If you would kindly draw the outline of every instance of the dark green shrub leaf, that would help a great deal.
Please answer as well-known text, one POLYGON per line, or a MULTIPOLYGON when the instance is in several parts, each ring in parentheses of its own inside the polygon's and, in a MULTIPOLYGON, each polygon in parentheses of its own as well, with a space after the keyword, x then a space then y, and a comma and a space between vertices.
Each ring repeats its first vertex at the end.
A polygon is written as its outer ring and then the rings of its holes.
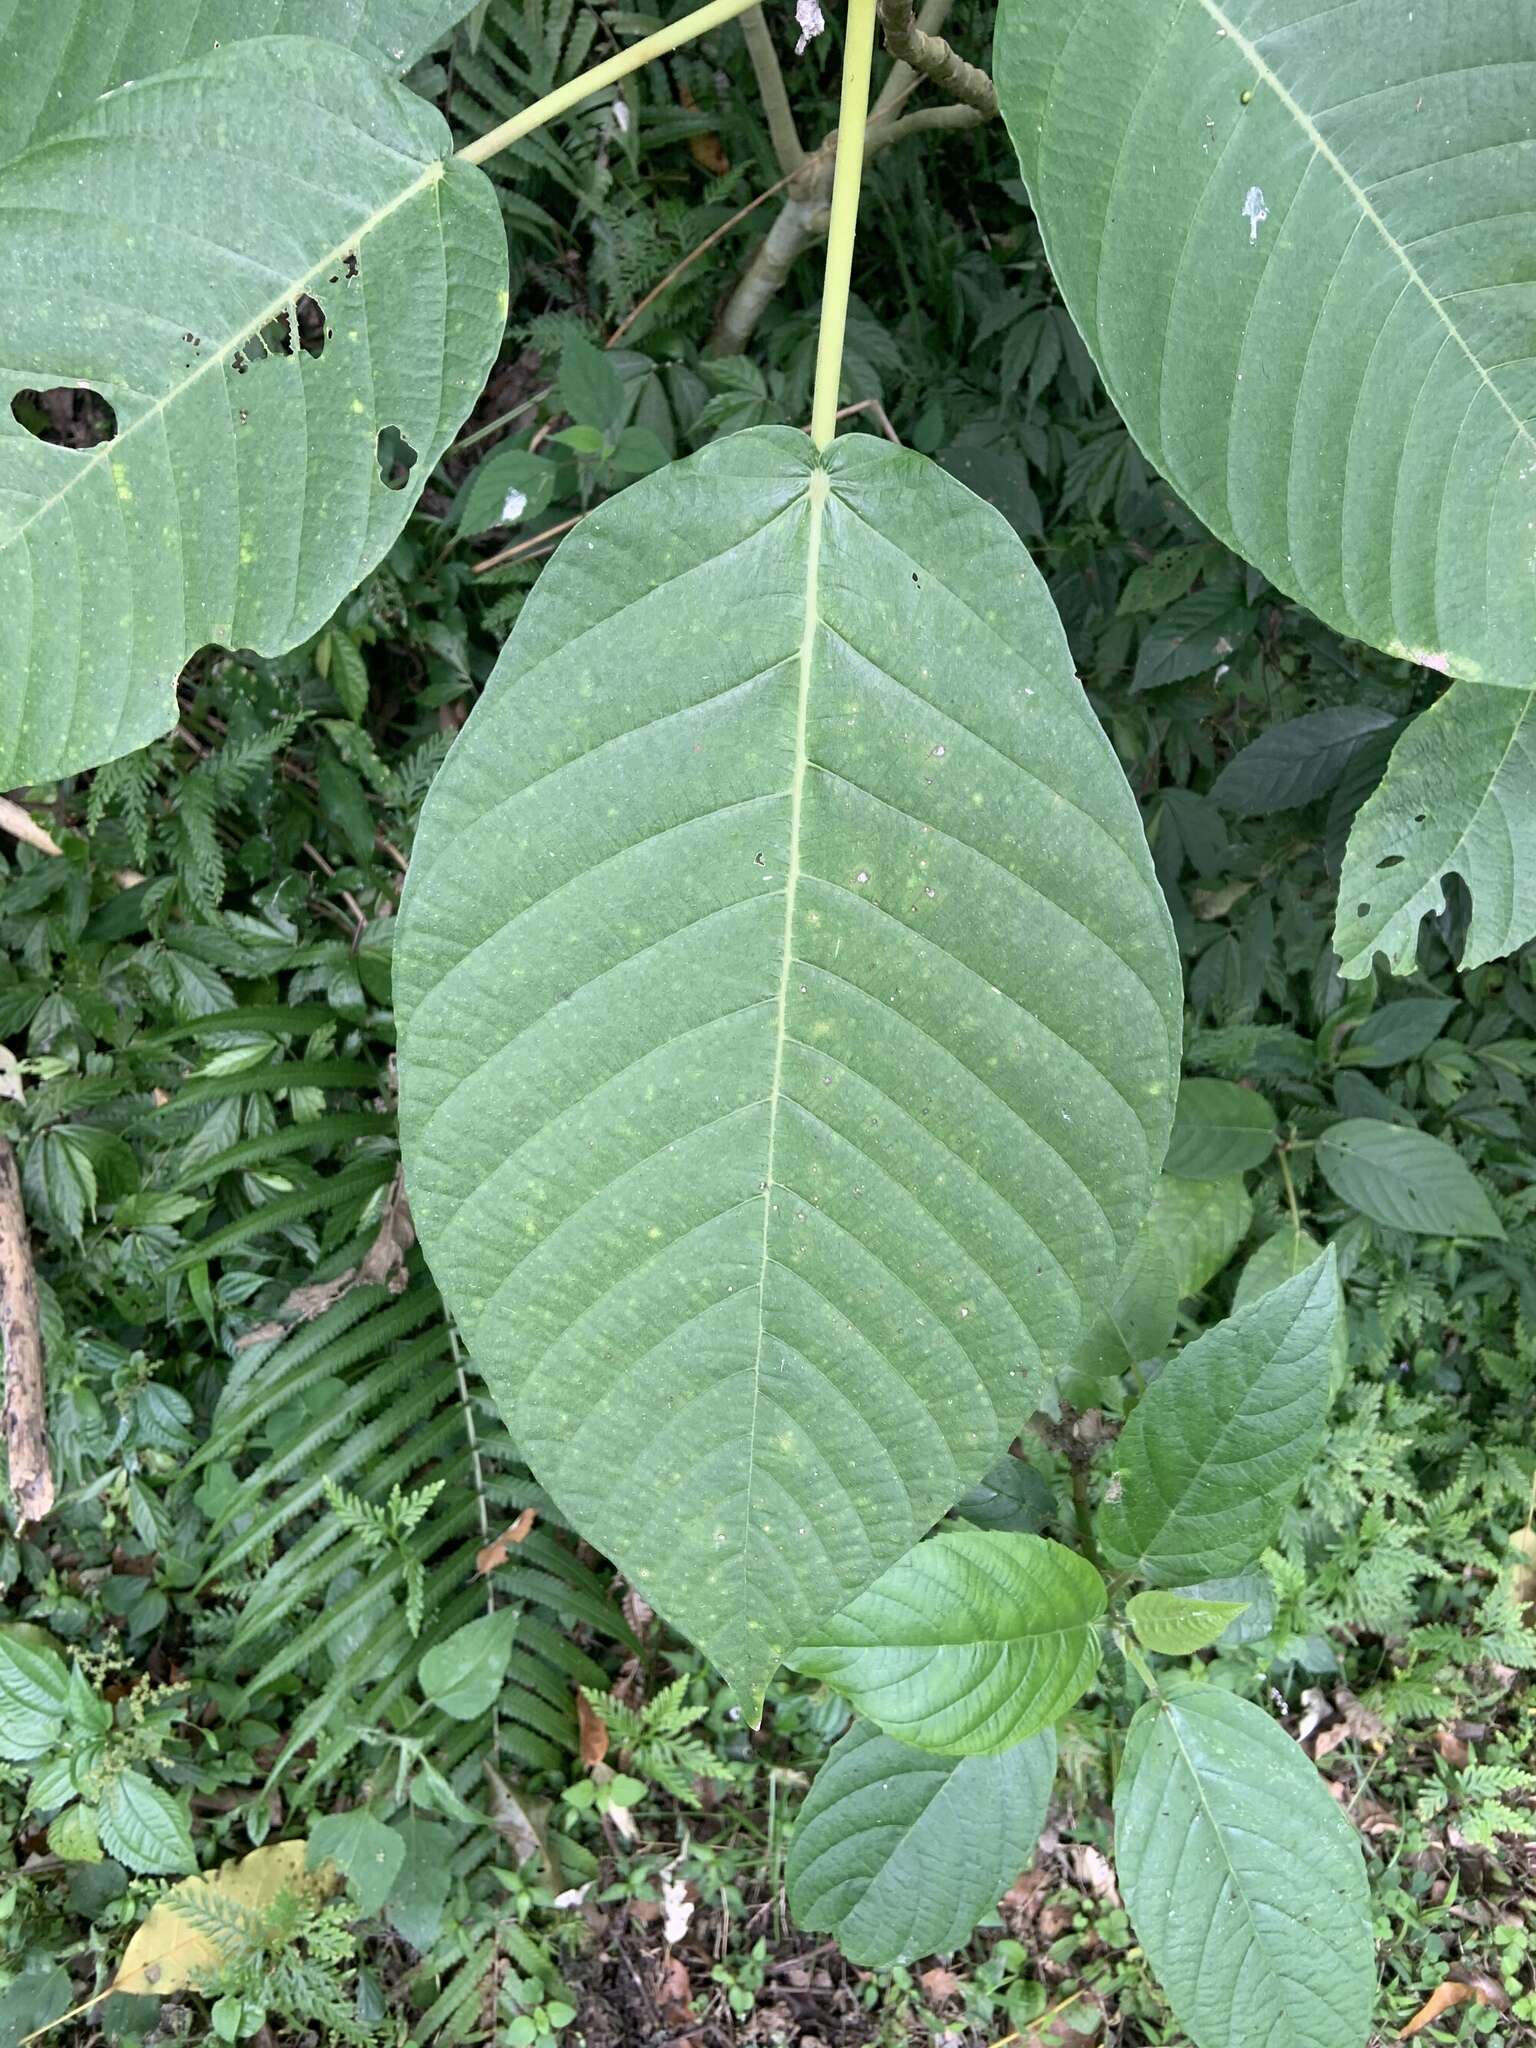
POLYGON ((1361 2048, 1370 2022, 1376 1979, 1366 1876, 1358 1840, 1305 1754, 1259 1707, 1214 1686, 1190 1685, 1141 1707, 1132 1723, 1115 1791, 1116 1871, 1136 1933, 1182 2027, 1199 2048, 1272 2048, 1280 2028, 1291 2048, 1361 2048))
POLYGON ((329 43, 286 37, 238 43, 100 100, 69 129, 1 169, 0 297, 8 307, 0 418, 0 783, 52 778, 126 753, 174 724, 174 681, 188 657, 208 642, 275 654, 309 636, 394 541, 437 459, 478 393, 505 326, 505 241, 493 189, 482 172, 448 156, 450 136, 439 114, 360 57, 329 43), (49 445, 12 417, 11 398, 39 381, 88 384, 114 412, 115 435, 89 450, 49 445), (68 222, 71 284, 40 292, 37 278, 56 274, 60 221, 68 222), (392 433, 403 457, 381 469, 381 444, 392 433))
POLYGON ((498 1697, 507 1672, 518 1619, 518 1608, 506 1606, 459 1627, 444 1640, 427 1650, 421 1658, 418 1673, 423 1695, 455 1719, 470 1720, 489 1710, 498 1697))
POLYGON ((471 537, 497 526, 535 519, 550 503, 557 471, 556 464, 520 448, 498 448, 475 470, 462 492, 455 515, 458 532, 471 537))
POLYGON ((823 1763, 796 1819, 787 1865, 789 1906, 801 1929, 832 1934, 846 1959, 862 1967, 878 1967, 958 1948, 1032 1858, 1044 1822, 1056 1763, 1056 1739, 1049 1729, 995 1756, 938 1757, 896 1742, 857 1720, 823 1763))
POLYGON ((1235 1620, 1247 1611, 1247 1603, 1195 1598, 1189 1595, 1156 1590, 1139 1593, 1128 1600, 1126 1612, 1139 1641, 1147 1648, 1159 1654, 1186 1656, 1217 1642, 1235 1620))
POLYGON ((68 125, 102 94, 131 80, 142 80, 238 41, 279 34, 318 35, 398 74, 432 48, 470 7, 464 0, 285 0, 0 0, 0 75, 7 83, 0 101, 0 163, 68 125))
POLYGON ((109 1780, 96 1812, 101 1847, 132 1871, 144 1874, 192 1874, 198 1867, 185 1816, 178 1802, 141 1772, 127 1768, 109 1780))
POLYGON ((947 1755, 994 1755, 1058 1720, 1089 1686, 1098 1667, 1105 1588, 1096 1570, 1076 1553, 1041 1537, 1017 1533, 957 1531, 918 1545, 788 1659, 793 1668, 832 1685, 883 1731, 920 1748, 947 1755))
POLYGON ((1328 1399, 1334 1334, 1343 1312, 1332 1249, 1310 1267, 1202 1334, 1169 1363, 1136 1405, 1114 1449, 1120 1496, 1105 1501, 1097 1522, 1106 1559, 1159 1585, 1178 1586, 1243 1569, 1274 1539, 1283 1512, 1321 1442, 1328 1399))
POLYGON ((1526 690, 1536 683, 1536 584, 1529 561, 1536 488, 1532 395, 1516 333, 1533 309, 1526 263, 1535 206, 1525 158, 1534 36, 1526 7, 1470 7, 1461 0, 1352 0, 1303 14, 1281 0, 1140 0, 1131 8, 1089 0, 1002 0, 994 54, 996 84, 1058 285, 1138 444, 1211 530, 1340 631, 1447 673, 1526 690))
POLYGON ((1422 917, 1440 911, 1447 876, 1459 874, 1471 894, 1471 917, 1462 964, 1468 970, 1516 950, 1536 932, 1536 693, 1492 692, 1460 682, 1409 725, 1393 750, 1387 773, 1356 815, 1344 855, 1334 939, 1344 977, 1365 977, 1379 950, 1397 975, 1413 972, 1422 917))
POLYGON ((1272 1151, 1275 1139, 1275 1116, 1267 1100, 1253 1090, 1219 1079, 1187 1078, 1181 1082, 1173 1128, 1164 1171, 1173 1177, 1201 1181, 1220 1180, 1261 1165, 1272 1151))
POLYGON ((1317 1166, 1338 1198, 1372 1220, 1394 1228, 1428 1234, 1480 1238, 1503 1238, 1504 1230, 1486 1195, 1454 1148, 1426 1133, 1370 1118, 1354 1118, 1330 1126, 1317 1141, 1317 1166))
POLYGON ((1457 1006, 1455 999, 1432 997, 1409 997, 1384 1004, 1355 1026, 1345 1042, 1340 1060, 1358 1068, 1382 1068, 1398 1065, 1421 1054, 1433 1043, 1457 1006))
POLYGON ((1131 1248, 1167 1138, 1179 1002, 1172 939, 1128 789, 1077 683, 1043 585, 1005 521, 921 457, 854 434, 817 462, 804 435, 765 427, 724 440, 597 508, 544 574, 425 807, 394 949, 407 1177, 424 1249, 519 1444, 564 1513, 756 1703, 775 1664, 906 1551, 996 1459, 1131 1248))
POLYGON ((1336 706, 1283 722, 1264 732, 1228 762, 1212 786, 1211 797, 1226 809, 1242 816, 1258 816, 1303 806, 1332 790, 1367 738, 1398 723, 1391 714, 1364 706, 1336 706))

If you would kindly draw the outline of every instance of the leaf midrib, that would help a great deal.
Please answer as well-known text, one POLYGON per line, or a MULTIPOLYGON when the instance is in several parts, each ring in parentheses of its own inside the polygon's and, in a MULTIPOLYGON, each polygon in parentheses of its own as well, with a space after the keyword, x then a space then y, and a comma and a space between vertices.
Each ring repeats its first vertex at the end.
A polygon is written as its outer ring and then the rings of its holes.
POLYGON ((1372 225, 1413 286, 1419 291, 1475 372, 1481 384, 1491 393, 1527 447, 1536 452, 1536 436, 1510 403, 1405 248, 1389 228, 1366 191, 1323 134, 1313 117, 1303 108, 1254 42, 1235 23, 1216 0, 1198 0, 1198 4, 1233 44, 1305 134, 1316 152, 1335 174, 1364 219, 1372 225))
POLYGON ((443 159, 437 157, 424 166, 420 176, 362 222, 268 304, 254 314, 217 349, 202 357, 190 374, 179 379, 111 439, 95 447, 75 467, 59 489, 40 503, 25 519, 0 538, 0 555, 20 541, 33 525, 53 511, 83 480, 119 458, 126 443, 146 425, 158 419, 212 370, 226 368, 243 343, 304 296, 315 283, 376 230, 403 205, 442 179, 447 167, 443 159))

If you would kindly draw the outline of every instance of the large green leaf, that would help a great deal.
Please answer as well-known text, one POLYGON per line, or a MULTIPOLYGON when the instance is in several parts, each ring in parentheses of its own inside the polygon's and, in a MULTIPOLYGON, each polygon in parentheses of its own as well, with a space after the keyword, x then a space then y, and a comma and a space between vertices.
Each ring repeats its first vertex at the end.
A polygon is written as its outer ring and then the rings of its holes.
POLYGON ((278 34, 306 34, 337 43, 399 73, 435 45, 469 8, 469 0, 0 0, 0 153, 1 163, 43 137, 61 131, 98 96, 128 81, 143 79, 237 41, 278 34))
POLYGON ((997 85, 1058 285, 1139 445, 1216 533, 1338 629, 1451 674, 1527 689, 1536 684, 1536 582, 1530 552, 1536 513, 1536 360, 1524 340, 1536 311, 1529 111, 1536 88, 1536 9, 1453 0, 1349 0, 1310 9, 1274 0, 1002 0, 994 49, 997 85))
POLYGON ((1316 1163, 1335 1195, 1362 1214, 1390 1227, 1424 1234, 1501 1239, 1505 1233, 1491 1202, 1462 1158, 1450 1145, 1426 1133, 1371 1118, 1353 1118, 1329 1126, 1317 1142, 1316 1163))
POLYGON ((1076 1553, 1034 1534, 960 1530, 917 1546, 788 1658, 793 1668, 834 1686, 884 1732, 929 1751, 949 1755, 995 1754, 1058 1720, 1091 1683, 1100 1659, 1099 1620, 1105 1609, 1105 1587, 1096 1570, 1076 1553))
POLYGON ((834 1934, 847 1961, 874 1968, 961 1947, 977 1923, 1032 1859, 1045 1818, 1056 1762, 1056 1739, 1049 1729, 997 1756, 937 1757, 883 1736, 866 1723, 855 1722, 822 1765, 796 1819, 786 1870, 790 1908, 802 1930, 834 1934))
POLYGON ((1329 1392, 1334 1335, 1343 1310, 1332 1249, 1303 1272, 1275 1287, 1197 1338, 1169 1363, 1136 1405, 1114 1449, 1120 1491, 1099 1510, 1099 1536, 1108 1561, 1163 1585, 1180 1586, 1242 1570, 1275 1538, 1283 1512, 1321 1442, 1329 1392))
POLYGON ((737 435, 637 484, 588 516, 545 572, 425 807, 395 945, 404 1146, 413 1206, 427 1255, 518 1442, 564 1512, 757 1703, 773 1665, 899 1557, 996 1458, 1131 1245, 1167 1138, 1179 995, 1171 935, 1129 792, 1084 699, 1042 583, 1004 520, 922 458, 856 434, 817 459, 803 435, 772 427, 737 435))
POLYGON ((175 722, 174 680, 187 657, 209 641, 276 653, 309 635, 393 542, 430 470, 481 388, 505 324, 507 259, 497 204, 485 174, 454 159, 442 117, 357 55, 307 38, 245 41, 99 102, 72 127, 0 170, 0 762, 0 785, 47 778, 120 755, 175 722), (35 439, 11 412, 18 391, 80 380, 102 393, 116 412, 116 437, 88 451, 35 439), (288 311, 307 297, 324 313, 323 352, 287 351, 288 311), (416 453, 407 488, 391 488, 380 466, 380 438, 390 428, 416 453))
POLYGON ((1199 1181, 1220 1181, 1262 1164, 1273 1151, 1276 1135, 1275 1113, 1262 1095, 1231 1082, 1212 1078, 1187 1078, 1181 1083, 1165 1169, 1168 1176, 1199 1181))
POLYGON ((1365 977, 1379 950, 1394 974, 1410 974, 1415 968, 1421 919, 1442 908, 1443 886, 1450 874, 1460 875, 1471 893, 1471 916, 1462 963, 1469 970, 1517 949, 1536 933, 1536 693, 1492 692, 1463 681, 1410 724, 1393 750, 1387 773, 1358 813, 1349 834, 1340 883, 1334 944, 1344 977, 1365 977))
POLYGON ((1213 1685, 1191 1685, 1141 1707, 1132 1723, 1115 1789, 1116 1872, 1138 1938, 1179 2022, 1198 2048, 1271 2048, 1281 2038, 1292 2048, 1360 2048, 1374 2004, 1375 1968, 1367 1882, 1359 1842, 1305 1754, 1260 1708, 1213 1685))

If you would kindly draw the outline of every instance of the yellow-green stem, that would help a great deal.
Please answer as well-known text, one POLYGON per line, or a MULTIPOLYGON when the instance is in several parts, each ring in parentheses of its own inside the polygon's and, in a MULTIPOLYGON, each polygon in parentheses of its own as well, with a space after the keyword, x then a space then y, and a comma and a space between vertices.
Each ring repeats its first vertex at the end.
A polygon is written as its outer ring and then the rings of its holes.
POLYGON ((877 0, 849 0, 843 75, 810 435, 817 450, 825 450, 835 433, 857 215, 864 153, 877 0))
POLYGON ((479 164, 522 139, 602 89, 652 61, 745 12, 756 0, 709 0, 707 4, 577 76, 457 152, 467 162, 479 164))

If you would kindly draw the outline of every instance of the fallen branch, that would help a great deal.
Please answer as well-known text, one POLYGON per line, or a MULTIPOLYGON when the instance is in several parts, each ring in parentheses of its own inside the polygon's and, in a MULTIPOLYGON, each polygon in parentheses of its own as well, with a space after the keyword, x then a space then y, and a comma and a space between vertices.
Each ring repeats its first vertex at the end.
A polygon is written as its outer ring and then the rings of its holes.
POLYGON ((48 1455, 46 1428, 46 1396, 36 1283, 15 1150, 7 1139, 0 1138, 0 1339, 4 1353, 3 1431, 7 1450, 10 1493, 22 1523, 40 1523, 54 1506, 55 1490, 48 1455))

